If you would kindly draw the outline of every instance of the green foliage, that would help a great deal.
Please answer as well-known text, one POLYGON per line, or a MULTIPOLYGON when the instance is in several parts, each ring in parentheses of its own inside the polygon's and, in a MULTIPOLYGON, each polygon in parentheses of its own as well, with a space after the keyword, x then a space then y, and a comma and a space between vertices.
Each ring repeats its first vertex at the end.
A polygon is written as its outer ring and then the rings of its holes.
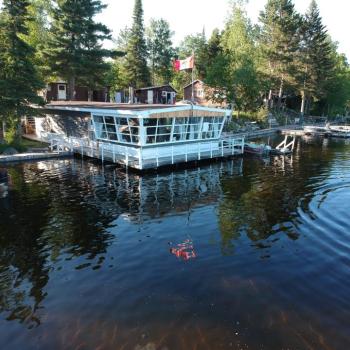
POLYGON ((143 21, 143 15, 142 0, 135 0, 133 15, 133 23, 128 41, 127 48, 127 53, 125 63, 125 67, 127 74, 129 84, 135 88, 142 87, 149 85, 150 81, 150 76, 149 69, 147 65, 147 47, 145 37, 145 33, 143 21))
POLYGON ((150 67, 152 81, 152 85, 162 85, 170 82, 173 74, 172 60, 174 56, 174 50, 172 47, 172 43, 171 38, 173 33, 170 29, 169 23, 163 19, 156 20, 151 18, 150 26, 147 30, 147 43, 149 55, 150 67))
POLYGON ((59 76, 69 82, 69 95, 70 99, 74 99, 74 94, 76 81, 86 86, 91 89, 103 83, 104 75, 107 71, 108 67, 104 61, 105 57, 110 56, 110 52, 102 48, 102 44, 103 40, 110 39, 110 32, 106 26, 94 21, 94 16, 102 11, 107 6, 101 4, 100 0, 83 0, 79 1, 71 0, 56 0, 53 12, 53 19, 51 33, 46 51, 45 52, 47 62, 49 62, 52 74, 59 76))
POLYGON ((45 58, 44 53, 45 47, 50 39, 50 18, 53 9, 53 5, 51 0, 30 0, 30 3, 28 7, 28 12, 30 19, 27 23, 28 34, 23 37, 27 44, 31 46, 35 51, 33 59, 33 62, 37 68, 39 74, 41 79, 46 82, 50 80, 50 74, 48 62, 45 58))
POLYGON ((7 138, 5 139, 6 143, 2 144, 0 144, 0 154, 8 148, 11 147, 15 148, 18 152, 24 152, 28 150, 28 148, 42 148, 47 147, 47 144, 22 138, 17 137, 16 133, 15 131, 11 131, 12 137, 8 134, 7 138))
POLYGON ((259 107, 260 103, 259 93, 260 89, 260 84, 259 75, 257 67, 258 58, 256 54, 255 34, 255 30, 248 19, 244 10, 239 5, 234 4, 231 15, 228 20, 224 31, 221 36, 221 41, 220 46, 215 49, 216 57, 211 59, 212 64, 208 67, 206 82, 215 89, 214 98, 220 100, 226 99, 233 102, 237 110, 255 110, 259 107))
MULTIPOLYGON (((204 29, 202 33, 198 33, 194 35, 190 35, 186 36, 182 42, 177 50, 178 58, 182 59, 186 58, 194 54, 195 60, 195 68, 194 73, 195 79, 199 79, 203 80, 206 75, 206 71, 208 63, 208 48, 207 41, 205 36, 204 29)), ((188 73, 189 80, 188 83, 191 83, 190 73, 188 73)))
POLYGON ((260 15, 261 30, 259 43, 263 54, 263 65, 262 69, 266 76, 270 77, 270 89, 279 91, 280 98, 285 86, 292 87, 296 84, 295 80, 296 78, 295 73, 297 69, 295 62, 299 50, 300 38, 301 17, 295 10, 292 0, 268 0, 264 10, 260 15))
POLYGON ((23 40, 24 36, 28 35, 28 30, 27 25, 30 20, 28 13, 28 8, 29 2, 26 0, 19 0, 15 1, 3 0, 3 9, 0 15, 0 114, 0 122, 5 121, 9 125, 11 124, 18 125, 20 117, 32 112, 31 104, 43 102, 36 93, 43 85, 34 63, 35 50, 23 40))
MULTIPOLYGON (((117 91, 123 90, 129 87, 129 79, 127 70, 126 65, 127 58, 124 54, 124 56, 116 57, 113 61, 109 72, 108 85, 111 86, 111 90, 113 93, 117 91)), ((116 51, 122 52, 126 53, 127 51, 128 44, 131 34, 131 30, 127 27, 120 31, 119 35, 116 41, 116 51)))
POLYGON ((342 115, 346 115, 350 105, 350 68, 345 56, 337 52, 337 46, 333 42, 331 56, 333 64, 332 74, 328 78, 324 86, 324 94, 322 98, 316 102, 314 109, 314 113, 321 115, 336 116, 337 114, 342 115))
POLYGON ((299 71, 296 75, 298 82, 299 88, 302 98, 301 111, 301 115, 304 115, 305 106, 307 101, 312 99, 317 100, 326 94, 327 81, 333 76, 334 61, 331 56, 332 50, 332 44, 328 36, 327 31, 322 22, 316 2, 312 0, 309 9, 304 18, 301 28, 301 42, 299 52, 299 71))
POLYGON ((18 122, 16 118, 10 118, 6 123, 6 131, 4 137, 5 142, 10 145, 15 145, 19 143, 20 136, 18 130, 18 122))

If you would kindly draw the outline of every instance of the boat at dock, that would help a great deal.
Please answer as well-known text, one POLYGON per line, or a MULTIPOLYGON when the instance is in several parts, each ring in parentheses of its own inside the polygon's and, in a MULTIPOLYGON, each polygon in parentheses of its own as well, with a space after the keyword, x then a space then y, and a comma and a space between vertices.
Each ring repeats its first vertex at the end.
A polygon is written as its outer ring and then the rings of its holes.
POLYGON ((329 137, 350 138, 350 126, 337 125, 333 125, 327 124, 324 126, 305 126, 303 130, 306 135, 315 135, 329 137))
POLYGON ((252 142, 246 142, 244 146, 244 153, 247 154, 264 155, 269 154, 272 148, 271 147, 271 146, 264 144, 260 144, 252 142))
POLYGON ((307 135, 327 135, 329 134, 329 130, 327 126, 304 126, 304 133, 307 135))
POLYGON ((329 134, 331 137, 350 138, 350 126, 329 126, 329 134))

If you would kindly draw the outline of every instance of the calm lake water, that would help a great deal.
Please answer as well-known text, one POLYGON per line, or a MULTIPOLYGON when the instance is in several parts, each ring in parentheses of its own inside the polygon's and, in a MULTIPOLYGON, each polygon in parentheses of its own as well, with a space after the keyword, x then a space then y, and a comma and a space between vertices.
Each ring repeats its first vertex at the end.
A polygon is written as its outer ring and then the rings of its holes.
POLYGON ((29 163, 0 168, 0 182, 8 184, 0 191, 0 349, 133 349, 142 350, 201 349, 334 349, 345 350, 350 348, 350 143, 344 140, 318 139, 299 139, 293 157, 247 158, 215 163, 185 170, 140 176, 85 160, 75 159, 29 163), (186 255, 181 245, 186 245, 186 255))

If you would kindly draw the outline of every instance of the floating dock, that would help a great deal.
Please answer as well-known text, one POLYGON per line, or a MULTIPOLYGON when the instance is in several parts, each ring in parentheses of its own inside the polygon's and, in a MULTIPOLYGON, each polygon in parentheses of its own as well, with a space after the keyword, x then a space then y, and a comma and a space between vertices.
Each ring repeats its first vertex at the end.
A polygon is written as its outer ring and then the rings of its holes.
POLYGON ((56 151, 52 152, 43 152, 37 153, 39 152, 27 153, 21 153, 13 155, 0 155, 0 163, 18 162, 25 161, 29 161, 40 160, 56 158, 66 157, 71 155, 73 154, 69 151, 65 151, 61 152, 56 151))
POLYGON ((41 140, 50 143, 50 149, 59 152, 70 152, 119 164, 141 170, 208 159, 229 157, 244 154, 244 137, 234 136, 223 136, 222 132, 224 124, 231 114, 231 110, 203 107, 191 105, 138 105, 103 103, 75 102, 54 102, 44 108, 45 117, 26 118, 27 128, 41 140))

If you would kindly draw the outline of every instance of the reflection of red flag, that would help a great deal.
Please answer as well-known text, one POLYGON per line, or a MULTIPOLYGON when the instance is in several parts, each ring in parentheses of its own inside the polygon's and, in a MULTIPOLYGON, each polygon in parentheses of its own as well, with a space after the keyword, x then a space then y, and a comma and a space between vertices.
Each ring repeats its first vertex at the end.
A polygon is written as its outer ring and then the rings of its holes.
POLYGON ((189 69, 193 69, 194 67, 194 57, 193 55, 183 60, 175 60, 173 64, 174 70, 177 71, 185 70, 189 69))

